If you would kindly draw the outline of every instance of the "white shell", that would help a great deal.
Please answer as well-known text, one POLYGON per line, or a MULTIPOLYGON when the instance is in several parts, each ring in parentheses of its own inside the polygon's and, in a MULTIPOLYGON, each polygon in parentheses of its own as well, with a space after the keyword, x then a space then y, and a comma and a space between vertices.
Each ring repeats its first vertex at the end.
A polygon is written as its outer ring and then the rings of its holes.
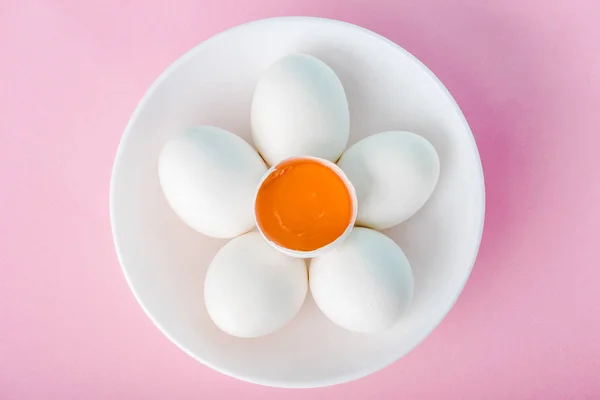
POLYGON ((350 118, 347 99, 342 84, 333 70, 317 58, 304 54, 295 54, 283 58, 270 67, 259 80, 254 93, 251 111, 251 122, 254 143, 263 157, 269 165, 273 165, 287 158, 304 155, 322 158, 334 162, 338 159, 348 142, 350 118))
POLYGON ((356 227, 343 244, 311 261, 309 274, 311 292, 317 305, 324 314, 337 325, 352 331, 369 333, 383 331, 395 325, 412 300, 413 290, 413 278, 410 265, 402 250, 395 242, 382 233, 366 228, 356 227))
POLYGON ((276 331, 289 322, 299 311, 305 299, 308 287, 307 269, 304 260, 287 256, 274 249, 255 231, 231 240, 217 253, 207 271, 204 290, 206 308, 213 322, 222 330, 234 336, 248 338, 263 336, 276 331))
POLYGON ((168 203, 175 213, 188 225, 199 232, 212 237, 223 238, 231 238, 251 230, 254 225, 253 203, 256 186, 267 169, 264 162, 253 148, 241 138, 225 130, 209 126, 199 126, 191 130, 184 135, 168 142, 161 151, 158 167, 160 183, 168 203))
POLYGON ((414 215, 429 199, 438 181, 440 170, 440 164, 438 154, 431 143, 417 134, 401 131, 389 131, 370 136, 354 144, 342 156, 338 164, 355 187, 359 203, 357 220, 357 224, 379 230, 389 228, 402 222, 414 215))

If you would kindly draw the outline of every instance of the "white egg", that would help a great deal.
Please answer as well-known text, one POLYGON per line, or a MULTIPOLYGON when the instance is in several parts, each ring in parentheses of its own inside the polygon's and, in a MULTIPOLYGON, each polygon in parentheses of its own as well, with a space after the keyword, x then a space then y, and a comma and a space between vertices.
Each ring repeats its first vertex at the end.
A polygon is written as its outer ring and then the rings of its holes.
POLYGON ((381 233, 370 229, 357 227, 339 247, 313 259, 310 265, 310 289, 316 303, 322 312, 337 325, 352 331, 369 333, 383 331, 395 325, 412 300, 413 290, 413 278, 410 265, 402 250, 393 240, 381 233))
POLYGON ((225 130, 209 126, 200 126, 192 129, 184 135, 168 142, 162 149, 159 159, 158 168, 160 183, 167 201, 175 213, 188 225, 199 232, 212 237, 223 238, 231 238, 251 230, 254 225, 253 205, 256 186, 267 169, 265 163, 254 149, 241 138, 225 130))
POLYGON ((346 147, 349 135, 349 112, 347 99, 342 84, 333 70, 323 62, 312 56, 304 54, 294 54, 279 60, 264 73, 256 86, 251 109, 251 123, 254 143, 268 164, 273 165, 290 157, 304 155, 319 157, 335 162, 346 147))
POLYGON ((307 268, 304 260, 287 256, 274 249, 257 232, 251 232, 232 240, 221 249, 214 258, 207 272, 204 289, 205 304, 210 317, 220 329, 234 336, 248 338, 263 336, 276 331, 288 323, 299 311, 306 297, 308 286, 307 268))
POLYGON ((431 143, 419 135, 410 132, 396 131, 389 131, 370 136, 356 143, 344 152, 338 164, 355 187, 359 204, 356 224, 376 229, 385 229, 401 223, 413 215, 424 205, 431 195, 439 179, 440 164, 437 152, 431 143))

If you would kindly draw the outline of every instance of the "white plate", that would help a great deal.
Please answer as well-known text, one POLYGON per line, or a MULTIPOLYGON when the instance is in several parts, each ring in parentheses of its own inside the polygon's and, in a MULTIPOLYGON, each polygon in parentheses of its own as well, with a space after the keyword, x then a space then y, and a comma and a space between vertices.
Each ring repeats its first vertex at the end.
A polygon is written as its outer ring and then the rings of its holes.
POLYGON ((472 134, 459 108, 446 89, 426 67, 399 46, 372 32, 350 24, 325 19, 289 17, 263 20, 242 25, 220 34, 197 46, 178 60, 159 77, 137 107, 126 129, 116 157, 111 184, 111 219, 117 253, 126 277, 139 303, 162 332, 189 355, 220 372, 251 382, 281 387, 310 387, 332 385, 368 375, 399 359, 424 339, 450 310, 469 276, 479 247, 484 219, 484 184, 480 160, 472 134), (261 73, 280 57, 293 52, 307 52, 327 62, 338 73, 347 93, 351 114, 351 143, 371 134, 387 130, 408 130, 423 135, 436 147, 442 164, 439 184, 426 206, 407 222, 386 232, 403 248, 414 270, 415 294, 413 303, 400 323, 391 330, 378 334, 356 334, 338 328, 321 315, 310 298, 296 319, 280 332, 261 338, 248 340, 234 338, 220 331, 209 319, 203 303, 203 277, 211 258, 225 242, 205 237, 186 227, 169 208, 159 186, 157 168, 159 151, 165 142, 182 130, 197 124, 215 125, 232 131, 250 142, 249 117, 253 88, 261 73))

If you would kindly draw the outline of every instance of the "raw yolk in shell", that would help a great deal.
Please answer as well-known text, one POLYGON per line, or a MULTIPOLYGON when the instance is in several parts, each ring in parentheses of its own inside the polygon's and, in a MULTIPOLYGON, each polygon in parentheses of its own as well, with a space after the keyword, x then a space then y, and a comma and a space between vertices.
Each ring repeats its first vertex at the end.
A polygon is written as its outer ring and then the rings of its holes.
POLYGON ((266 238, 283 248, 299 251, 313 251, 328 245, 342 235, 352 220, 353 207, 351 194, 344 180, 333 169, 317 160, 309 158, 297 158, 280 163, 265 179, 258 190, 255 205, 257 223, 266 238))

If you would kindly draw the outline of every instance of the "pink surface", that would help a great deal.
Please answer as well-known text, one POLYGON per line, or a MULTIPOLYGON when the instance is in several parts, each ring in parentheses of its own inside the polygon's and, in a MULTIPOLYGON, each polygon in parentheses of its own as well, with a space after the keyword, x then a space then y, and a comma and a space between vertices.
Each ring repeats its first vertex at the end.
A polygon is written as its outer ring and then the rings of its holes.
POLYGON ((240 3, 236 0, 163 2, 119 1, 35 1, 0 1, 0 313, 0 399, 192 399, 201 398, 290 399, 368 398, 395 399, 600 399, 600 273, 598 228, 600 224, 600 108, 600 5, 599 1, 527 0, 374 0, 370 1, 268 0, 240 3), (113 249, 108 212, 108 190, 112 161, 123 129, 139 98, 164 68, 191 47, 215 33, 245 21, 279 15, 316 15, 354 22, 390 38, 420 58, 440 77, 461 105, 479 144, 487 182, 488 209, 483 244, 473 275, 459 301, 439 328, 419 347, 390 368, 362 380, 332 388, 291 391, 254 386, 225 377, 192 360, 162 336, 137 305, 124 280, 113 249))

